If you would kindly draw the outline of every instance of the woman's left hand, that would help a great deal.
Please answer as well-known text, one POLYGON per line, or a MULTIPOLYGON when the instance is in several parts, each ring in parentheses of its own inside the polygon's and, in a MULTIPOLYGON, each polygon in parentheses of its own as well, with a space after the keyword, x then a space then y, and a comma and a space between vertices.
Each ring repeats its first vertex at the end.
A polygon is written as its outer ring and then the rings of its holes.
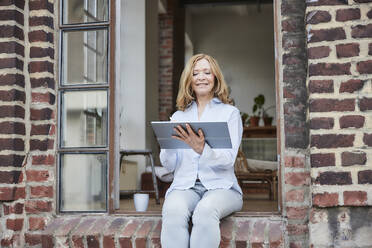
POLYGON ((178 125, 175 129, 176 132, 178 136, 173 135, 172 137, 176 139, 184 142, 190 146, 193 150, 199 154, 202 154, 204 148, 205 142, 205 138, 203 133, 201 129, 199 129, 197 134, 192 130, 189 124, 186 124, 186 130, 184 130, 182 126, 178 125))

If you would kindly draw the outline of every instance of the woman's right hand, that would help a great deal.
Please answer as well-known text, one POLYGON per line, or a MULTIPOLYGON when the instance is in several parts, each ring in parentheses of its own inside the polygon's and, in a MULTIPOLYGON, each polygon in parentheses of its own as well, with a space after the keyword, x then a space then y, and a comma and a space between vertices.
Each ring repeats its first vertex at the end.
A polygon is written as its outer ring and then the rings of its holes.
POLYGON ((199 154, 203 154, 202 153, 204 149, 205 142, 205 138, 203 133, 201 129, 199 129, 197 133, 194 132, 189 124, 186 124, 186 130, 180 125, 179 125, 174 129, 177 134, 177 136, 173 135, 172 137, 176 139, 184 142, 190 146, 193 150, 199 154))

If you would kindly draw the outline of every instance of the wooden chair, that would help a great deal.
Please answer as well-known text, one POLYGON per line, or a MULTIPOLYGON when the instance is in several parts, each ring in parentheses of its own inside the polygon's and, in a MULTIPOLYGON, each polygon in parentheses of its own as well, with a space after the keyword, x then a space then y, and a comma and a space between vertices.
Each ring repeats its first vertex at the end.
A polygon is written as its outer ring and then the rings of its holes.
POLYGON ((271 200, 276 199, 276 183, 277 171, 268 170, 256 171, 250 171, 247 160, 243 152, 239 149, 236 160, 235 165, 235 172, 238 182, 244 192, 244 189, 263 189, 268 190, 269 194, 269 199, 271 200))

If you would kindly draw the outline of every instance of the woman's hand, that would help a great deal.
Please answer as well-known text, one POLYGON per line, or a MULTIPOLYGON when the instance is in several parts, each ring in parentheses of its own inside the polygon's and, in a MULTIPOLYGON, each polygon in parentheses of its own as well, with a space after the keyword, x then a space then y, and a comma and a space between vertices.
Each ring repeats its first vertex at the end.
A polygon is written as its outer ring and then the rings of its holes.
POLYGON ((182 126, 178 125, 174 130, 175 130, 178 136, 173 135, 172 137, 176 139, 184 142, 190 146, 193 150, 199 154, 202 154, 204 148, 205 142, 204 134, 203 133, 201 129, 199 129, 197 134, 192 130, 189 124, 186 124, 186 131, 184 130, 182 126))

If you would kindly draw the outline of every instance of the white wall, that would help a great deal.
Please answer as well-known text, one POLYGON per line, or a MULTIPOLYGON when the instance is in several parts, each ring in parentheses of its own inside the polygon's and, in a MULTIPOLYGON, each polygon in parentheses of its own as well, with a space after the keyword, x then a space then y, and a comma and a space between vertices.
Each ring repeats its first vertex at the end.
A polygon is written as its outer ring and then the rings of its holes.
MULTIPOLYGON (((265 95, 266 101, 265 106, 268 107, 275 104, 274 43, 273 16, 273 5, 261 5, 261 13, 258 12, 256 5, 249 5, 237 10, 237 6, 223 6, 209 6, 204 7, 198 6, 199 10, 187 9, 187 11, 192 12, 191 29, 192 35, 190 35, 194 46, 194 53, 204 53, 209 54, 216 58, 220 65, 224 74, 226 80, 232 91, 231 95, 239 109, 250 114, 252 114, 253 98, 261 93, 265 95), (205 7, 205 11, 200 9, 205 7)), ((275 115, 275 108, 268 111, 270 115, 275 115)), ((189 24, 190 20, 185 22, 189 24)))

